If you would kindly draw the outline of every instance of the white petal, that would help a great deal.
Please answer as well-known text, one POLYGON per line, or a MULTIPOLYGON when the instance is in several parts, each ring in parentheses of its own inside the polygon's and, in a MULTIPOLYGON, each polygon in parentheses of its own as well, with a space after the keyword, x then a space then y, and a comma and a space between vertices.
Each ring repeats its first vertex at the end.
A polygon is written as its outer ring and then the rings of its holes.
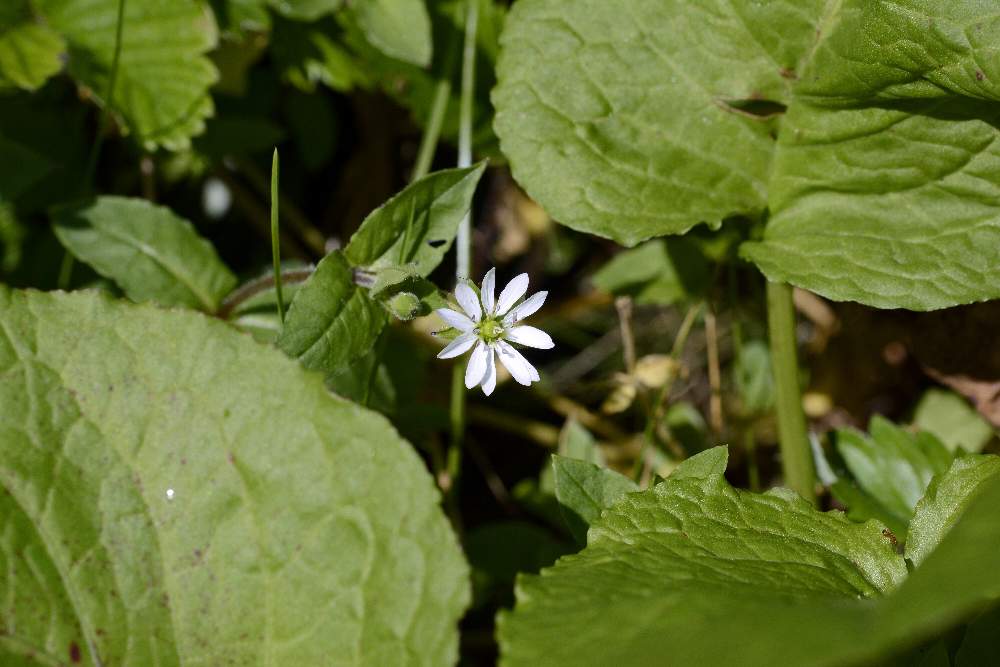
POLYGON ((486 314, 492 314, 495 306, 495 268, 491 268, 486 274, 482 283, 481 292, 482 304, 486 314))
POLYGON ((505 342, 501 341, 497 343, 497 350, 500 361, 508 370, 516 381, 521 384, 526 386, 530 385, 534 378, 537 377, 537 372, 531 364, 515 349, 505 342))
POLYGON ((465 315, 454 310, 445 308, 436 310, 437 315, 447 324, 464 332, 472 331, 476 324, 465 315))
POLYGON ((481 383, 487 370, 488 362, 488 356, 492 356, 487 344, 481 341, 472 352, 466 371, 465 378, 466 387, 470 389, 475 386, 481 383))
POLYGON ((547 296, 547 291, 541 291, 533 295, 520 304, 504 317, 504 325, 508 326, 521 320, 525 319, 539 310, 544 303, 547 296))
POLYGON ((438 353, 437 358, 442 359, 446 359, 456 357, 462 354, 471 348, 478 339, 474 332, 467 332, 457 337, 438 353))
POLYGON ((506 332, 505 337, 509 341, 530 347, 541 349, 550 349, 554 347, 554 343, 551 337, 543 331, 535 327, 522 325, 511 328, 506 332))
POLYGON ((467 315, 475 322, 479 322, 482 318, 482 311, 479 299, 474 290, 463 282, 456 286, 455 294, 458 301, 467 315))
POLYGON ((529 280, 527 273, 522 273, 511 280, 501 292, 497 302, 495 314, 500 315, 504 315, 527 291, 529 280))
POLYGON ((487 369, 483 380, 481 384, 481 387, 485 395, 488 396, 492 394, 496 386, 497 380, 497 375, 494 352, 492 346, 489 352, 487 369))

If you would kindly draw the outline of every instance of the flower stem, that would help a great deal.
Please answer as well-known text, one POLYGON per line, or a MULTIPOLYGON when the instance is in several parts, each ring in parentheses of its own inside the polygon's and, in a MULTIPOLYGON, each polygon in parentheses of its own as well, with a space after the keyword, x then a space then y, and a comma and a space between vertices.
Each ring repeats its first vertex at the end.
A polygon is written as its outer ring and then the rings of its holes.
POLYGON ((787 284, 768 281, 767 289, 768 319, 776 393, 776 406, 782 465, 786 485, 810 502, 816 505, 815 484, 815 475, 807 433, 805 417, 801 402, 792 286, 787 284))
POLYGON ((278 311, 281 322, 284 323, 285 317, 285 312, 282 289, 279 232, 279 196, 278 192, 279 172, 279 156, 277 148, 274 149, 272 161, 271 186, 271 212, 270 223, 273 267, 277 306, 278 311))

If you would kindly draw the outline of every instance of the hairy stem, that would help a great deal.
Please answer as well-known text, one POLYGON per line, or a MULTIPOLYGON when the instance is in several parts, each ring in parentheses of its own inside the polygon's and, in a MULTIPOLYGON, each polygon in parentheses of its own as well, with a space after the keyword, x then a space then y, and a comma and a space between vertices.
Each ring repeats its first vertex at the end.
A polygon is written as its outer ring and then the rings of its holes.
POLYGON ((768 318, 776 393, 776 406, 782 466, 786 485, 810 502, 816 505, 815 476, 805 418, 801 403, 795 329, 795 317, 792 288, 789 284, 767 282, 768 318))

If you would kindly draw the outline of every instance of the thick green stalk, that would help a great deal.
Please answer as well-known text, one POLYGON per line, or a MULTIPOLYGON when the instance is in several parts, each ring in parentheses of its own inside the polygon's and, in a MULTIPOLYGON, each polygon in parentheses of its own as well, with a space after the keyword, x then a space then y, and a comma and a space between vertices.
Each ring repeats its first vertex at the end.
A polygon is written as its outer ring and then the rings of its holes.
POLYGON ((815 484, 815 475, 808 438, 805 416, 802 408, 799 384, 799 373, 792 286, 783 283, 767 282, 768 318, 776 393, 776 405, 782 465, 786 485, 810 502, 816 505, 815 484))
POLYGON ((270 223, 273 267, 277 306, 280 319, 283 324, 286 316, 283 299, 280 254, 279 227, 279 156, 277 148, 274 149, 272 160, 271 187, 271 210, 270 223))

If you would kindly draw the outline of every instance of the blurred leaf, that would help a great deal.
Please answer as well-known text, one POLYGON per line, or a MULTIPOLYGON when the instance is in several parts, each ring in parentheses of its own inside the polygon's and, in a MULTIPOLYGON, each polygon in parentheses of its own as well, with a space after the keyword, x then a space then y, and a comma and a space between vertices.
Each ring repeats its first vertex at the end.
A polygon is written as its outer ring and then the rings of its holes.
MULTIPOLYGON (((204 130, 204 120, 214 112, 209 88, 217 79, 216 69, 204 54, 216 45, 217 35, 213 17, 198 0, 129 0, 125 7, 120 60, 111 107, 143 147, 151 151, 159 147, 175 150, 188 148, 191 137, 204 130)), ((90 89, 92 97, 103 106, 108 106, 104 99, 115 43, 118 0, 34 0, 47 25, 66 38, 69 49, 68 69, 70 74, 90 89)))
POLYGON ((370 351, 386 322, 385 310, 367 296, 365 289, 354 285, 352 270, 341 251, 334 251, 325 257, 317 266, 313 274, 299 289, 287 312, 283 329, 275 344, 289 355, 297 359, 307 368, 320 371, 328 377, 341 372, 350 364, 370 351))
POLYGON ((61 36, 49 27, 34 20, 30 6, 26 0, 6 0, 9 4, 0 11, 0 89, 9 85, 33 91, 42 86, 48 78, 62 70, 62 60, 67 46, 61 36))
POLYGON ((874 416, 869 425, 870 437, 853 430, 837 430, 836 447, 859 486, 903 523, 908 522, 917 503, 924 494, 930 481, 935 475, 945 472, 951 464, 952 454, 930 433, 911 434, 880 416, 874 416))
POLYGON ((61 243, 79 260, 92 267, 101 275, 113 280, 135 302, 151 300, 166 305, 184 306, 214 312, 223 298, 236 284, 236 278, 221 261, 210 243, 199 235, 191 224, 166 208, 150 204, 144 200, 106 196, 80 206, 60 209, 55 213, 55 231, 61 243))
POLYGON ((758 415, 766 412, 772 408, 775 398, 774 383, 769 346, 764 340, 752 340, 745 343, 733 366, 733 374, 734 384, 741 401, 742 412, 746 415, 758 415))
POLYGON ((760 495, 731 488, 720 473, 706 477, 669 478, 647 491, 630 494, 602 514, 591 528, 589 545, 579 554, 565 557, 539 575, 519 578, 515 611, 500 613, 498 632, 503 664, 561 666, 660 664, 757 667, 882 664, 893 655, 934 638, 1000 596, 997 545, 1000 535, 995 509, 1000 503, 1000 478, 993 478, 933 554, 909 576, 904 561, 877 523, 853 524, 838 513, 822 513, 787 490, 760 495))
POLYGON ((344 0, 267 0, 268 4, 285 16, 293 19, 305 21, 313 21, 324 15, 332 13, 338 9, 344 4, 344 0))
POLYGON ((993 609, 984 613, 970 623, 966 631, 961 645, 955 657, 954 667, 978 667, 990 664, 996 657, 996 648, 997 630, 1000 626, 1000 607, 994 607, 993 609))
POLYGON ((430 17, 424 0, 353 0, 349 7, 362 31, 369 42, 388 56, 422 67, 430 66, 433 47, 430 17))
POLYGON ((700 411, 692 403, 685 401, 680 401, 672 404, 668 409, 664 419, 672 436, 681 444, 688 455, 692 456, 708 448, 708 427, 700 411))
POLYGON ((1000 474, 1000 458, 995 456, 969 455, 955 460, 947 471, 935 477, 917 506, 910 527, 905 556, 919 566, 943 540, 961 515, 978 495, 1000 474))
POLYGON ((620 252, 591 277, 597 287, 612 294, 633 296, 637 303, 669 305, 700 296, 707 287, 711 277, 710 265, 697 244, 688 238, 658 239, 644 244, 634 249, 620 252))
POLYGON ((593 435, 574 418, 569 417, 560 431, 558 449, 560 456, 583 461, 600 466, 607 465, 593 435))
POLYGON ((609 507, 629 491, 637 491, 639 487, 630 479, 610 469, 601 467, 585 461, 553 455, 552 464, 554 472, 555 494, 561 506, 564 518, 571 533, 580 545, 587 544, 587 528, 600 516, 602 511, 609 507))
POLYGON ((382 417, 330 395, 317 379, 273 350, 202 314, 126 304, 91 293, 51 294, 0 289, 0 368, 4 368, 0 391, 0 473, 5 491, 0 496, 0 516, 4 517, 1 663, 5 665, 68 664, 109 665, 316 665, 337 657, 348 664, 453 664, 457 658, 457 623, 469 600, 466 563, 439 505, 440 495, 418 456, 382 417))
POLYGON ((485 168, 485 162, 466 169, 452 169, 435 172, 411 184, 369 215, 351 238, 344 252, 352 264, 375 270, 384 266, 412 264, 419 275, 426 276, 436 267, 451 246, 461 219, 469 212, 476 187, 485 168))
POLYGON ((308 93, 314 92, 318 83, 345 93, 360 85, 370 85, 369 76, 346 48, 340 42, 339 29, 335 20, 326 19, 313 23, 303 23, 278 19, 275 23, 272 38, 271 53, 284 78, 301 90, 308 93))
POLYGON ((901 519, 890 511, 879 501, 863 490, 851 479, 839 478, 829 487, 833 497, 845 507, 847 517, 854 522, 863 523, 873 519, 883 523, 896 537, 898 541, 905 542, 908 538, 908 519, 901 519))
POLYGON ((927 390, 920 399, 915 411, 913 423, 919 429, 932 433, 942 441, 950 450, 955 451, 961 448, 969 452, 978 453, 993 436, 993 429, 967 401, 954 392, 933 388, 927 390))
MULTIPOLYGON (((268 43, 268 36, 261 33, 248 33, 239 38, 228 37, 221 40, 218 46, 211 54, 211 58, 219 73, 219 79, 213 89, 219 93, 234 96, 242 96, 246 94, 248 85, 248 78, 251 70, 267 51, 268 43)), ((265 11, 264 16, 268 16, 265 11)))

